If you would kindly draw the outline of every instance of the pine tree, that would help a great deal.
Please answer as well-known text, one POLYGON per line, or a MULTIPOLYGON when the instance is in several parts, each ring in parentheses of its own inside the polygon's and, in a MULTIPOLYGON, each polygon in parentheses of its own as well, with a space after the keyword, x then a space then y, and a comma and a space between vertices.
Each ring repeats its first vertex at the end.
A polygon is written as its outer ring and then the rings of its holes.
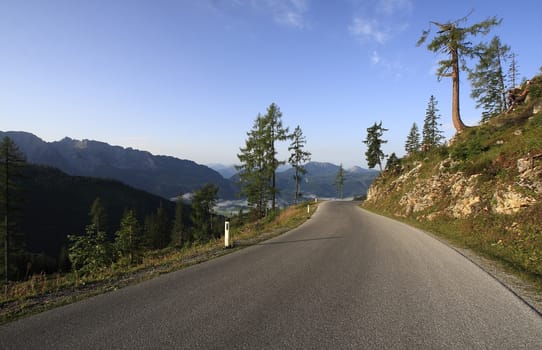
POLYGON ((276 183, 276 171, 279 165, 286 163, 277 159, 276 142, 286 140, 288 136, 288 128, 284 128, 281 120, 282 114, 278 106, 273 103, 268 107, 266 116, 258 115, 251 130, 247 134, 248 138, 245 142, 245 147, 240 148, 241 153, 237 154, 241 164, 236 167, 239 172, 241 193, 246 196, 250 207, 254 207, 258 217, 262 217, 266 215, 268 204, 271 200, 271 208, 275 210, 276 204, 276 196, 277 192, 276 183))
POLYGON ((506 96, 505 75, 503 71, 503 66, 510 57, 510 47, 501 44, 498 37, 494 37, 488 45, 482 44, 479 45, 477 51, 480 52, 479 61, 474 70, 469 72, 469 78, 472 86, 471 97, 475 99, 477 103, 476 108, 483 107, 482 118, 482 122, 486 122, 491 118, 503 112, 507 109, 506 100, 506 96))
POLYGON ((267 164, 265 137, 265 120, 259 113, 251 130, 247 134, 247 139, 245 142, 245 147, 240 148, 240 152, 237 156, 241 163, 241 165, 235 167, 239 172, 239 183, 242 195, 246 196, 248 205, 254 208, 257 217, 263 217, 266 212, 269 195, 271 191, 267 164))
POLYGON ((179 195, 176 202, 175 215, 173 227, 172 232, 171 243, 172 245, 182 247, 185 241, 188 241, 185 236, 184 211, 184 206, 181 194, 179 195))
POLYGON ((91 211, 90 209, 89 215, 91 219, 91 223, 95 226, 97 231, 102 231, 107 232, 107 215, 105 207, 100 197, 97 197, 94 201, 91 206, 91 211))
POLYGON ((16 269, 15 258, 22 253, 23 241, 22 234, 19 230, 20 226, 20 209, 17 204, 21 202, 21 190, 22 170, 26 163, 24 156, 12 140, 8 137, 4 137, 0 144, 0 180, 2 188, 0 195, 0 212, 3 218, 2 233, 2 242, 3 248, 0 253, 3 257, 3 275, 5 283, 13 276, 16 269))
POLYGON ((343 196, 344 180, 345 178, 344 171, 342 163, 341 163, 338 170, 335 180, 335 185, 337 189, 337 194, 342 200, 343 196))
POLYGON ((169 219, 166 211, 160 202, 160 206, 156 209, 156 213, 148 215, 145 219, 144 225, 144 229, 145 245, 150 249, 161 249, 166 247, 169 245, 171 237, 171 230, 169 224, 169 219))
POLYGON ((439 110, 437 107, 438 103, 435 97, 431 95, 429 100, 424 122, 423 128, 422 151, 428 151, 440 145, 444 139, 444 137, 440 128, 441 124, 439 123, 440 115, 438 114, 439 110))
POLYGON ((191 214, 195 232, 194 233, 195 238, 199 241, 208 241, 212 236, 213 211, 218 198, 218 187, 213 184, 205 184, 202 188, 195 192, 192 201, 192 207, 191 214))
POLYGON ((405 144, 405 151, 409 154, 407 155, 412 155, 420 151, 420 136, 418 127, 416 123, 413 123, 405 144))
POLYGON ((396 152, 394 152, 390 154, 387 161, 385 170, 393 173, 397 173, 400 170, 401 162, 400 160, 395 153, 396 152))
POLYGON ((282 114, 279 107, 274 102, 267 108, 267 112, 264 117, 266 129, 265 137, 267 152, 266 151, 267 157, 266 162, 271 180, 271 184, 270 188, 271 192, 271 200, 272 202, 271 207, 273 211, 276 209, 276 196, 278 192, 276 185, 276 171, 279 166, 285 164, 285 162, 277 160, 276 142, 279 141, 283 141, 287 140, 289 136, 288 134, 289 128, 283 127, 282 120, 282 114))
POLYGON ((154 238, 155 248, 160 249, 167 247, 170 243, 171 235, 170 236, 171 231, 169 219, 167 213, 165 209, 160 202, 160 206, 157 209, 155 217, 154 238))
POLYGON ((304 151, 306 140, 299 125, 298 125, 291 136, 292 141, 288 149, 290 156, 288 161, 290 165, 291 164, 295 171, 294 177, 295 184, 294 203, 297 205, 298 199, 301 195, 299 188, 302 177, 306 174, 306 170, 303 164, 311 160, 310 159, 311 153, 304 151))
POLYGON ((119 230, 115 233, 115 248, 118 256, 121 263, 131 265, 139 260, 139 256, 141 251, 141 229, 134 210, 126 210, 122 217, 119 230))
POLYGON ((104 231, 99 231, 94 224, 91 224, 86 227, 85 234, 81 235, 68 235, 69 246, 68 251, 69 259, 75 272, 82 275, 98 271, 98 270, 107 266, 111 263, 110 249, 106 240, 106 235, 104 231))
MULTIPOLYGON (((475 48, 468 38, 479 34, 486 35, 492 27, 500 24, 501 20, 498 20, 494 17, 489 18, 482 22, 473 25, 469 27, 460 27, 460 23, 467 21, 467 16, 452 22, 440 23, 431 20, 430 25, 435 25, 438 29, 437 34, 427 46, 430 51, 444 54, 448 57, 439 61, 439 66, 437 72, 437 76, 439 80, 443 77, 448 77, 452 78, 452 122, 457 132, 463 131, 466 127, 460 116, 459 98, 460 74, 460 70, 467 70, 466 58, 471 58, 478 53, 475 48)), ((424 31, 417 44, 419 46, 425 43, 430 33, 431 28, 424 31)))
POLYGON ((387 140, 382 140, 383 133, 389 130, 382 127, 382 122, 378 123, 375 122, 373 126, 367 128, 367 136, 363 143, 367 144, 367 149, 365 153, 367 162, 369 168, 374 168, 377 164, 382 172, 382 160, 386 157, 381 148, 381 145, 387 143, 387 140))
POLYGON ((519 78, 519 65, 516 58, 516 54, 515 53, 511 53, 510 58, 510 63, 509 65, 507 77, 508 77, 508 81, 507 81, 509 89, 512 89, 516 87, 517 82, 519 78))

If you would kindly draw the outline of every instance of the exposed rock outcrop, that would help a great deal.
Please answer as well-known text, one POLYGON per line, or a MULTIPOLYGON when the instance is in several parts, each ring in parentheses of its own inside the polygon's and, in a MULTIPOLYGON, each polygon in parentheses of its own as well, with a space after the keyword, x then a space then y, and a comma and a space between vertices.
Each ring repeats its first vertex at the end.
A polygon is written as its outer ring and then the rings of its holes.
POLYGON ((501 214, 512 214, 535 203, 542 195, 542 166, 535 166, 531 159, 526 158, 518 159, 517 164, 518 175, 515 185, 508 185, 501 183, 497 179, 489 185, 483 183, 482 174, 466 175, 460 171, 452 171, 458 163, 449 158, 438 164, 431 177, 421 176, 422 162, 413 163, 410 170, 403 169, 403 174, 385 185, 376 181, 369 190, 367 199, 368 203, 376 203, 384 200, 393 192, 400 196, 396 210, 395 215, 403 217, 413 215, 429 219, 442 215, 459 218, 475 215, 482 211, 490 211, 501 214), (488 196, 488 186, 494 188, 493 194, 488 196), (484 187, 484 192, 480 191, 484 187))

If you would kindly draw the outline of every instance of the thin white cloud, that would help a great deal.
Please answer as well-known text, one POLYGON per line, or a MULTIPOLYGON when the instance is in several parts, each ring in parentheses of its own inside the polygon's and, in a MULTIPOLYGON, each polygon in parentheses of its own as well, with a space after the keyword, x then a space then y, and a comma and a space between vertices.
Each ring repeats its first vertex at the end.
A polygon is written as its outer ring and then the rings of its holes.
POLYGON ((374 20, 367 20, 363 18, 359 17, 355 17, 352 22, 352 23, 348 28, 350 33, 363 41, 375 41, 378 43, 382 44, 388 39, 388 35, 385 31, 381 29, 379 24, 374 20))
POLYGON ((308 23, 306 19, 306 14, 309 8, 307 0, 266 0, 267 6, 272 15, 274 20, 279 24, 301 29, 307 27, 308 23))
POLYGON ((246 8, 269 18, 278 25, 295 28, 302 29, 310 27, 307 15, 309 11, 310 0, 207 0, 204 4, 217 13, 227 12, 241 8, 246 8))
POLYGON ((381 62, 381 58, 376 50, 372 52, 371 57, 371 62, 375 65, 381 62))
MULTIPOLYGON (((238 7, 246 7, 263 14, 271 18, 276 23, 283 26, 301 29, 309 27, 309 23, 306 16, 309 10, 309 0, 235 0, 229 4, 238 7)), ((224 4, 221 0, 211 0, 222 5, 224 4)))
POLYGON ((398 58, 391 60, 381 56, 381 55, 377 50, 373 50, 370 54, 369 58, 372 65, 374 66, 378 66, 378 68, 386 77, 390 77, 396 79, 401 79, 405 70, 405 68, 400 59, 398 58))
POLYGON ((379 0, 377 4, 377 11, 386 15, 393 15, 397 13, 411 13, 413 5, 411 0, 379 0))
POLYGON ((302 14, 299 13, 294 11, 289 11, 275 15, 275 21, 280 24, 292 27, 298 28, 302 28, 306 27, 306 22, 302 14))
POLYGON ((407 21, 412 12, 412 0, 387 0, 363 1, 359 0, 354 3, 354 12, 358 14, 354 16, 348 28, 350 34, 357 38, 362 42, 366 43, 375 42, 379 44, 383 44, 390 40, 396 35, 406 30, 408 27, 407 21))

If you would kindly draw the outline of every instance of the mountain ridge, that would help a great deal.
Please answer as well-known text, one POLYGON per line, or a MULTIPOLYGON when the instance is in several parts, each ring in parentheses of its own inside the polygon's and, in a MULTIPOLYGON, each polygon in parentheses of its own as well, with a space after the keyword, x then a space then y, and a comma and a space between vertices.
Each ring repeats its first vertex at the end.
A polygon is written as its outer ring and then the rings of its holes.
POLYGON ((201 187, 207 183, 213 183, 220 187, 219 195, 226 199, 235 197, 235 188, 216 171, 193 161, 170 156, 154 155, 147 151, 139 150, 128 147, 114 146, 104 142, 86 139, 78 140, 66 137, 59 141, 47 142, 33 134, 25 132, 0 132, 0 137, 9 136, 18 146, 30 163, 55 167, 71 175, 115 179, 131 186, 165 198, 172 198, 182 193, 191 192, 201 187))
MULTIPOLYGON (((169 199, 182 194, 191 193, 208 183, 216 184, 220 188, 219 197, 223 200, 237 199, 240 191, 236 181, 237 170, 231 165, 212 164, 208 166, 199 164, 193 161, 165 155, 154 155, 147 151, 113 145, 100 141, 85 139, 80 140, 69 137, 65 137, 58 141, 47 142, 32 133, 21 131, 0 132, 0 137, 9 136, 25 155, 29 163, 54 167, 72 176, 83 176, 116 180, 138 189, 169 199)), ((307 172, 301 185, 302 194, 307 198, 319 197, 332 198, 338 196, 335 181, 339 166, 328 162, 319 162, 313 161, 305 165, 307 172)), ((379 172, 355 166, 344 170, 345 177, 343 189, 344 197, 359 197, 365 195, 369 186, 379 172)), ((284 203, 292 202, 294 189, 293 168, 283 165, 277 173, 277 188, 284 203)))

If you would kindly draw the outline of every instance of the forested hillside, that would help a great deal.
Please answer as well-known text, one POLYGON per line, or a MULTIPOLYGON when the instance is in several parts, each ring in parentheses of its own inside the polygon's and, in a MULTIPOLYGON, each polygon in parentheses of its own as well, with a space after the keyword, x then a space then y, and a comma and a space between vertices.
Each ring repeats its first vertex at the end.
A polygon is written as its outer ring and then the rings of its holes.
MULTIPOLYGON (((47 270, 51 272, 56 270, 56 264, 66 264, 67 235, 81 234, 85 232, 85 228, 90 222, 90 209, 95 199, 100 198, 106 212, 106 225, 104 229, 111 240, 118 229, 123 212, 127 209, 134 209, 140 222, 144 222, 146 216, 155 212, 158 207, 163 207, 171 221, 173 217, 175 204, 158 196, 128 186, 118 181, 78 176, 70 176, 57 169, 45 166, 27 165, 24 169, 23 175, 22 198, 20 217, 21 221, 20 231, 24 234, 24 244, 27 251, 34 254, 42 254, 40 263, 46 263, 47 270)), ((40 266, 35 266, 39 273, 40 266)))

